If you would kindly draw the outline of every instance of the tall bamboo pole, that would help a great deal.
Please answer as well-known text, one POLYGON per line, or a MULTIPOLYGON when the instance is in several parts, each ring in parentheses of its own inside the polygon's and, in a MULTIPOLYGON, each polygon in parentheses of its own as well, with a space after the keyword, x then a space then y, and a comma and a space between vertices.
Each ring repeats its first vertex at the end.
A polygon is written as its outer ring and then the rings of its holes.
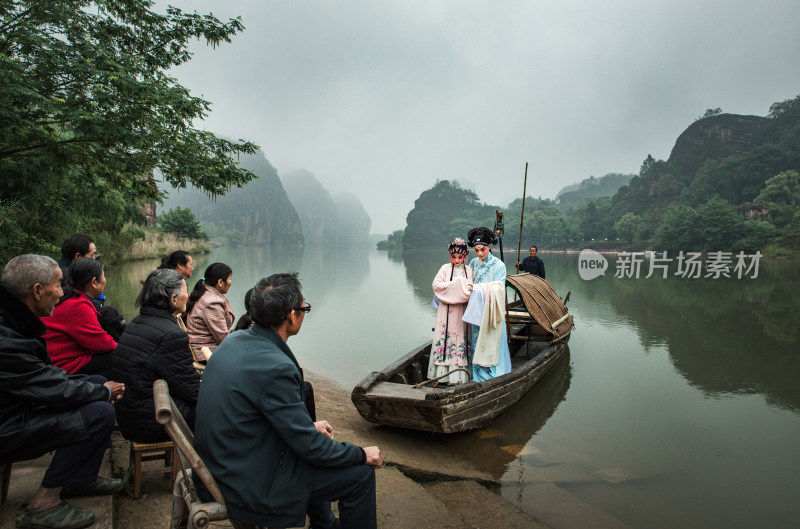
POLYGON ((517 255, 516 264, 517 273, 519 273, 519 263, 521 247, 522 232, 524 215, 524 209, 526 193, 527 178, 528 162, 526 162, 525 167, 524 178, 523 193, 522 208, 520 222, 518 249, 517 255))
MULTIPOLYGON (((516 270, 519 274, 519 263, 521 247, 522 232, 524 215, 524 209, 526 193, 527 180, 527 176, 528 162, 526 162, 524 174, 523 195, 520 223, 519 238, 517 255, 516 262, 516 270)), ((514 301, 518 300, 517 299, 517 293, 515 289, 514 294, 514 301)))

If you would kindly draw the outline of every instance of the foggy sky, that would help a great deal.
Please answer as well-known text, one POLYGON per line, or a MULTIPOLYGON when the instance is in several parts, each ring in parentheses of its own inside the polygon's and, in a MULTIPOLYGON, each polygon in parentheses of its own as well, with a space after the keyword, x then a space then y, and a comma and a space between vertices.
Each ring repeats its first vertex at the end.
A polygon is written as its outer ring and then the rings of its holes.
POLYGON ((198 42, 193 60, 170 73, 195 94, 213 102, 211 115, 199 126, 215 133, 258 143, 281 176, 301 167, 312 172, 332 194, 348 190, 360 198, 372 220, 372 233, 385 233, 405 227, 405 218, 419 194, 440 179, 464 179, 473 183, 481 201, 503 207, 522 194, 524 165, 528 162, 528 195, 552 198, 564 186, 612 172, 637 173, 647 154, 666 160, 678 135, 707 109, 720 107, 725 113, 767 115, 770 104, 800 95, 799 32, 800 4, 797 0, 747 0, 676 2, 672 0, 541 1, 537 0, 489 1, 348 1, 174 0, 169 3, 185 11, 210 12, 222 20, 241 15, 246 30, 214 50, 198 42))

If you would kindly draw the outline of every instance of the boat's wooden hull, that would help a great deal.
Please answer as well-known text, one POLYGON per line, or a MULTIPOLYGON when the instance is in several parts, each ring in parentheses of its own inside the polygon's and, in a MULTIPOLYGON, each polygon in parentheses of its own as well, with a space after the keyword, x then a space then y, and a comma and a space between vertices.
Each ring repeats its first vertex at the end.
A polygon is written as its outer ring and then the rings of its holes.
POLYGON ((522 342, 512 340, 512 350, 522 348, 512 359, 513 370, 508 374, 485 382, 472 382, 454 386, 412 388, 413 384, 425 380, 430 349, 430 343, 412 351, 380 372, 373 372, 354 388, 351 397, 354 404, 362 416, 370 422, 413 429, 446 433, 453 433, 483 427, 502 414, 523 397, 541 377, 545 375, 561 356, 566 346, 566 340, 550 344, 539 342, 522 342))

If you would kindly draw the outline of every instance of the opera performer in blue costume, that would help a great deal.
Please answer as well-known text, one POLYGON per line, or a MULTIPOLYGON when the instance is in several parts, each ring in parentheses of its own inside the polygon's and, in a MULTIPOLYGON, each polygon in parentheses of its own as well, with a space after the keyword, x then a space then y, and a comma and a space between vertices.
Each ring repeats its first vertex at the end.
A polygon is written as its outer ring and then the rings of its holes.
POLYGON ((472 259, 469 265, 473 272, 474 287, 470 302, 464 316, 464 321, 471 323, 472 380, 478 382, 491 379, 510 372, 511 365, 505 321, 505 291, 506 269, 505 263, 491 253, 491 245, 497 242, 495 234, 486 227, 478 227, 469 231, 468 236, 469 246, 474 248, 477 257, 472 259))

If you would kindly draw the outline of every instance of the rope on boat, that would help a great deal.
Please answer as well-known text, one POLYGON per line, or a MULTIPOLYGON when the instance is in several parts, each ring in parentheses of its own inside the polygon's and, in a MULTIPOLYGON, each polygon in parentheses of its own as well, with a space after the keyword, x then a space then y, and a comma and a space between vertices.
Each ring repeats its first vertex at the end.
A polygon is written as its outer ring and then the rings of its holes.
POLYGON ((435 382, 443 378, 447 377, 451 374, 460 371, 464 371, 467 375, 471 382, 471 375, 470 371, 464 368, 459 367, 444 374, 412 386, 412 389, 417 389, 430 383, 435 382))

